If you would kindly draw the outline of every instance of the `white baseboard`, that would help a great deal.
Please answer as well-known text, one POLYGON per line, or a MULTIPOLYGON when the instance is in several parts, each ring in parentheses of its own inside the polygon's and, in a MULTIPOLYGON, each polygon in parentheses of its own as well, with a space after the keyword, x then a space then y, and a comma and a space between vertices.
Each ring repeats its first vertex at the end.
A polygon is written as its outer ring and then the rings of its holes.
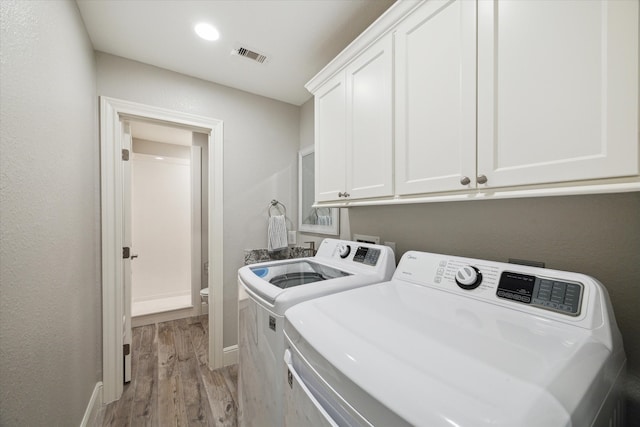
POLYGON ((95 426, 98 416, 103 404, 103 382, 97 382, 95 386, 89 402, 84 414, 80 427, 91 427, 95 426))
POLYGON ((225 347, 223 350, 223 366, 227 366, 232 365, 238 363, 238 345, 232 345, 234 346, 225 347))

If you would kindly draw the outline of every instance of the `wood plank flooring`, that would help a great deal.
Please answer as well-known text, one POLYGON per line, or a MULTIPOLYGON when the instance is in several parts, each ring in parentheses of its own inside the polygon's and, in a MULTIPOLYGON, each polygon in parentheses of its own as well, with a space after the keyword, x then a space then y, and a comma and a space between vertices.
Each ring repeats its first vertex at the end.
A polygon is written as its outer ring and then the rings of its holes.
POLYGON ((210 372, 207 366, 208 334, 208 316, 200 316, 133 328, 132 345, 132 381, 125 385, 122 398, 106 406, 102 418, 102 426, 118 427, 133 426, 210 426, 229 427, 237 425, 237 364, 210 372))

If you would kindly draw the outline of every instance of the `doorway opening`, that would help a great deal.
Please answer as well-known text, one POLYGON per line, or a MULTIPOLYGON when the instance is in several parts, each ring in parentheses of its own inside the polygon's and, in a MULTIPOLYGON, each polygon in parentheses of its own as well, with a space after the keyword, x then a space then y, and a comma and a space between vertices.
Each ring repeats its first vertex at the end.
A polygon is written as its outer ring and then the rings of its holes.
POLYGON ((139 120, 130 120, 131 143, 131 253, 132 262, 131 271, 132 327, 156 322, 208 313, 208 307, 200 304, 200 290, 207 287, 208 223, 208 204, 202 202, 202 191, 207 192, 208 150, 206 135, 182 128, 171 127, 139 120))
MULTIPOLYGON (((103 355, 103 403, 109 403, 120 398, 123 388, 123 379, 127 378, 125 359, 130 360, 131 334, 131 255, 137 255, 132 251, 131 228, 131 203, 127 203, 131 187, 126 185, 131 175, 131 163, 128 159, 132 151, 131 122, 138 121, 186 130, 199 137, 193 137, 192 141, 198 139, 207 146, 207 178, 201 188, 202 204, 207 206, 205 231, 191 234, 207 241, 207 254, 203 253, 197 270, 207 264, 210 272, 203 280, 193 282, 198 286, 206 284, 209 289, 208 322, 209 326, 208 365, 212 370, 223 366, 223 186, 223 124, 221 120, 100 96, 101 187, 102 253, 103 355)), ((193 300, 199 301, 199 292, 192 292, 192 305, 196 305, 193 300)), ((194 245, 192 238, 191 252, 194 245)))

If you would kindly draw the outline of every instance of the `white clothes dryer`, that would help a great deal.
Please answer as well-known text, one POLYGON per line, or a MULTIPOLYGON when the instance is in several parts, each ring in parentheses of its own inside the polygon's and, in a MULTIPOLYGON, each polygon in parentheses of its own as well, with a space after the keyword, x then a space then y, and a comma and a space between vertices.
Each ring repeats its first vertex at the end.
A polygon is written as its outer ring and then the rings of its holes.
POLYGON ((278 427, 283 425, 282 378, 285 372, 282 362, 284 351, 283 323, 285 311, 296 304, 318 297, 389 280, 395 269, 395 258, 392 250, 385 246, 325 238, 314 257, 268 262, 242 267, 238 272, 239 302, 239 367, 238 390, 239 399, 238 422, 240 426, 278 427))
POLYGON ((582 274, 421 252, 408 252, 402 258, 391 281, 301 303, 287 311, 285 321, 286 352, 284 365, 285 426, 357 426, 502 427, 623 426, 623 416, 621 384, 626 363, 622 342, 606 290, 596 279, 582 274))

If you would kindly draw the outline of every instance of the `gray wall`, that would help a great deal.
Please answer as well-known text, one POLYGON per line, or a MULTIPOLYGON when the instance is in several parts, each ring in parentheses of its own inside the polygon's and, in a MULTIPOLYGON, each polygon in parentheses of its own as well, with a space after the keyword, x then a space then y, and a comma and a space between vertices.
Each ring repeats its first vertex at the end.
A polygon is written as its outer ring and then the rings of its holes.
POLYGON ((224 328, 223 346, 230 346, 237 343, 237 269, 244 264, 243 249, 266 247, 267 224, 268 218, 267 208, 271 199, 277 199, 286 205, 289 218, 296 221, 297 159, 299 128, 299 107, 122 58, 96 51, 97 65, 97 94, 222 120, 224 124, 224 328))
POLYGON ((101 322, 99 193, 99 158, 94 54, 75 3, 71 1, 4 1, 0 1, 0 100, 0 203, 2 208, 0 232, 0 426, 79 425, 95 385, 101 378, 101 322))
POLYGON ((628 392, 631 401, 629 419, 640 420, 640 283, 640 193, 636 193, 458 202, 378 207, 349 208, 352 232, 379 236, 384 240, 397 242, 397 259, 409 249, 503 261, 513 258, 544 261, 549 268, 585 273, 599 279, 608 290, 623 338, 628 361, 628 392))

